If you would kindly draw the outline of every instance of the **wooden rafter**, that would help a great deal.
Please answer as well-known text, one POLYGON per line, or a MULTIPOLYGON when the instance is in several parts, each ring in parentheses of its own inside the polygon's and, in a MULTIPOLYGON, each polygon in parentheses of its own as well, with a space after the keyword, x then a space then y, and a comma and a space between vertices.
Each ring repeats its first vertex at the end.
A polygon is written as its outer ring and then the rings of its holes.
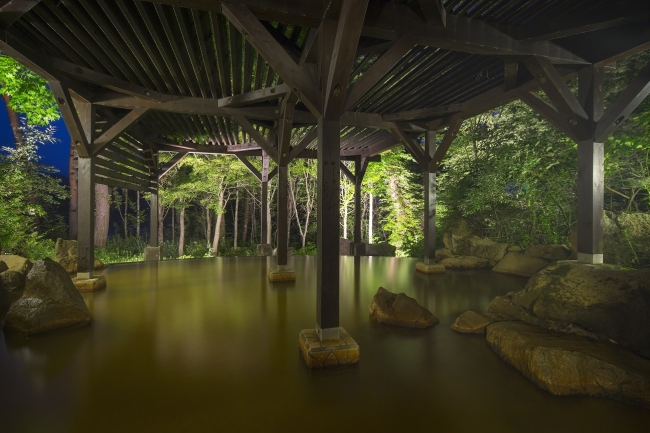
POLYGON ((433 156, 429 162, 428 167, 428 172, 436 172, 449 149, 452 143, 456 136, 458 131, 462 125, 464 119, 458 118, 454 118, 450 123, 448 128, 440 144, 437 148, 433 156))
POLYGON ((41 1, 39 0, 10 0, 0 7, 0 28, 6 29, 7 28, 29 11, 41 1))

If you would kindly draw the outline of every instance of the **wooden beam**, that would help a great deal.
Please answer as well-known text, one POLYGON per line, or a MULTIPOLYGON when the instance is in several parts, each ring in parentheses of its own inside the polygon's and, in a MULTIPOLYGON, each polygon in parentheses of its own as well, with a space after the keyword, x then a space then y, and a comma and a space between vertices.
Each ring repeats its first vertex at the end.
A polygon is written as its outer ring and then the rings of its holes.
POLYGON ((412 120, 426 119, 435 117, 451 115, 452 114, 463 111, 465 108, 465 104, 461 103, 456 104, 452 104, 444 106, 425 108, 412 110, 396 113, 389 113, 382 115, 382 120, 389 122, 407 121, 412 120))
POLYGON ((505 90, 506 92, 517 88, 518 68, 519 62, 517 58, 508 57, 504 59, 504 78, 505 90))
POLYGON ((40 2, 40 0, 10 0, 0 7, 0 28, 6 29, 28 12, 40 2))
POLYGON ((363 75, 349 87, 343 111, 347 111, 354 107, 358 101, 380 81, 403 57, 410 50, 418 43, 419 37, 412 34, 406 34, 397 41, 378 59, 373 64, 363 75))
POLYGON ((249 170, 258 180, 262 181, 262 173, 246 158, 248 157, 243 156, 240 154, 236 154, 237 157, 249 170))
POLYGON ((316 117, 320 116, 322 103, 320 93, 308 77, 260 22, 250 11, 246 6, 231 4, 222 4, 222 12, 235 26, 246 39, 292 89, 301 100, 316 117))
POLYGON ((243 128, 251 137, 274 161, 277 164, 279 160, 277 150, 273 147, 273 143, 269 142, 266 138, 262 136, 246 118, 242 116, 233 116, 233 120, 243 128))
POLYGON ((268 88, 264 88, 257 90, 248 92, 241 94, 228 97, 220 98, 218 105, 222 107, 238 107, 281 98, 288 94, 291 90, 287 84, 281 84, 268 88))
POLYGON ((107 145, 118 138, 122 134, 130 127, 140 120, 150 110, 147 108, 139 108, 131 111, 127 114, 108 130, 94 140, 90 149, 91 155, 96 155, 107 145))
POLYGON ((177 153, 174 157, 168 161, 159 169, 158 176, 159 179, 166 175, 166 174, 186 157, 190 153, 187 151, 182 151, 177 153))
POLYGON ((431 25, 446 27, 446 9, 445 11, 443 0, 419 0, 420 7, 424 15, 426 22, 431 25))
POLYGON ((279 165, 286 166, 289 162, 290 147, 293 123, 294 119, 295 103, 296 98, 293 94, 285 99, 292 100, 286 104, 283 104, 284 109, 283 109, 281 118, 278 125, 278 149, 279 165))
POLYGON ((315 127, 303 137, 299 143, 291 150, 288 158, 290 162, 303 152, 313 141, 317 139, 318 134, 317 127, 315 127))
POLYGON ((326 119, 335 120, 339 119, 342 111, 350 78, 350 74, 363 24, 359 17, 365 16, 369 0, 343 0, 332 52, 331 65, 328 72, 327 85, 323 89, 323 115, 326 119))
POLYGON ((610 3, 605 3, 589 10, 565 15, 551 19, 545 19, 541 23, 517 27, 512 32, 518 40, 533 42, 556 39, 609 28, 644 20, 650 19, 650 9, 646 0, 621 0, 614 6, 610 3))
POLYGON ((640 72, 605 112, 603 116, 597 123, 594 137, 596 142, 604 142, 614 131, 636 108, 650 93, 650 63, 640 71, 640 72))
POLYGON ((226 146, 228 154, 229 153, 234 153, 253 150, 261 150, 262 148, 255 142, 247 142, 245 143, 240 143, 232 145, 226 146))
POLYGON ((428 165, 428 172, 436 172, 450 147, 457 134, 458 131, 462 125, 463 119, 459 118, 455 118, 450 124, 445 134, 441 143, 437 148, 435 152, 428 165))
POLYGON ((84 131, 84 128, 78 114, 72 97, 68 88, 58 81, 50 81, 48 84, 58 104, 59 109, 69 132, 78 154, 83 158, 91 157, 91 152, 88 139, 84 131))
POLYGON ((530 107, 534 111, 540 115, 547 121, 557 128, 574 141, 579 141, 575 133, 569 124, 568 120, 564 117, 550 104, 537 95, 529 92, 520 92, 520 99, 530 107))
POLYGON ((418 164, 423 165, 427 163, 424 153, 421 147, 405 134, 405 132, 396 125, 390 130, 401 142, 407 150, 411 153, 418 164))
POLYGON ((354 174, 349 170, 341 160, 340 165, 340 169, 343 174, 348 178, 351 183, 355 184, 356 180, 356 178, 354 174))

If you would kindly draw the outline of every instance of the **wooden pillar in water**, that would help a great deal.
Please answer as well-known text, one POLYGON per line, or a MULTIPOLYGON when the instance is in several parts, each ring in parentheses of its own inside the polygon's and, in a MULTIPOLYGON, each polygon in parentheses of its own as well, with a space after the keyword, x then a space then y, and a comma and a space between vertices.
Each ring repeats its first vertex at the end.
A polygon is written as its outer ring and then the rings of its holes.
MULTIPOLYGON (((435 263, 436 237, 436 172, 431 170, 427 163, 424 170, 424 263, 427 265, 435 263)), ((436 131, 427 131, 425 134, 425 155, 428 160, 432 159, 436 150, 436 131)))
POLYGON ((269 162, 269 156, 264 151, 262 154, 262 170, 261 193, 261 244, 270 244, 268 229, 268 184, 269 162))
POLYGON ((156 187, 156 192, 151 192, 150 207, 150 228, 149 232, 150 238, 150 247, 159 247, 158 230, 158 187, 156 187))
POLYGON ((77 277, 80 279, 89 279, 93 277, 94 263, 94 221, 95 199, 94 174, 94 166, 92 158, 84 158, 78 157, 78 264, 77 277))
POLYGON ((286 270, 288 253, 288 195, 287 191, 288 187, 288 168, 285 164, 278 166, 278 190, 277 213, 277 260, 278 270, 286 270))
POLYGON ((321 340, 338 338, 339 324, 339 228, 340 211, 339 206, 340 182, 340 120, 327 120, 321 116, 318 121, 318 146, 317 155, 318 159, 317 232, 317 330, 321 340))
MULTIPOLYGON (((577 258, 578 262, 592 264, 603 263, 604 219, 604 140, 597 140, 592 130, 589 139, 578 141, 578 227, 577 258)), ((589 118, 589 124, 594 125, 600 120, 604 113, 603 99, 604 77, 603 66, 592 66, 582 69, 579 75, 579 99, 589 118)))

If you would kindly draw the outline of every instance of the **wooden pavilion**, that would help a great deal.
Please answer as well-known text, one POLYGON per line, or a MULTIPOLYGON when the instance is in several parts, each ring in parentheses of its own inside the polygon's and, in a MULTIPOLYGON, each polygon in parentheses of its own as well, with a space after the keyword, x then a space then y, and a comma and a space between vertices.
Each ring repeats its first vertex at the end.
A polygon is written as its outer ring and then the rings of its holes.
MULTIPOLYGON (((264 208, 267 204, 267 181, 278 175, 278 268, 281 274, 287 266, 287 166, 296 158, 318 159, 318 227, 317 328, 320 339, 339 334, 339 186, 341 169, 355 184, 356 202, 354 243, 360 243, 360 188, 367 165, 388 149, 402 144, 425 171, 425 265, 433 262, 435 247, 435 174, 463 120, 519 98, 578 144, 578 261, 586 263, 603 263, 603 142, 650 92, 650 65, 646 66, 607 110, 603 102, 604 70, 620 60, 650 48, 650 3, 646 0, 246 0, 232 2, 205 0, 0 0, 0 50, 48 80, 79 154, 79 275, 92 277, 94 183, 152 192, 152 209, 156 209, 158 179, 189 153, 232 154, 241 160, 262 183, 264 208), (157 161, 159 152, 174 152, 174 157, 162 167, 157 161), (580 88, 575 96, 566 81, 577 78, 580 88), (263 157, 261 172, 250 161, 250 157, 263 157), (354 160, 355 173, 341 165, 341 160, 354 160), (437 146, 436 133, 444 134, 437 146), (269 170, 269 159, 277 166, 269 170)), ((151 212, 151 247, 157 247, 157 216, 151 212)), ((263 239, 269 239, 262 221, 263 239)))

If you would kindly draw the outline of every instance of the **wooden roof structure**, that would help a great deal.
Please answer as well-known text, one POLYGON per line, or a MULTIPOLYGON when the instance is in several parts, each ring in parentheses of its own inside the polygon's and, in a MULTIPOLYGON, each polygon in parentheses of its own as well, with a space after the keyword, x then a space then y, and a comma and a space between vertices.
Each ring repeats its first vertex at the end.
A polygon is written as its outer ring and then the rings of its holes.
MULTIPOLYGON (((231 3, 207 0, 0 0, 0 49, 48 80, 61 106, 61 111, 82 156, 98 155, 105 160, 105 177, 118 170, 115 162, 127 164, 133 172, 120 174, 125 182, 153 161, 147 152, 164 151, 261 155, 262 149, 277 162, 280 157, 271 132, 286 115, 287 102, 296 103, 285 138, 293 157, 315 157, 316 122, 323 104, 318 88, 322 88, 318 31, 325 31, 324 21, 339 19, 342 0, 243 0, 231 3), (83 122, 93 123, 92 132, 84 134, 83 122)), ((358 26, 358 43, 346 48, 353 59, 341 105, 341 157, 373 156, 402 142, 419 161, 424 153, 413 139, 428 130, 440 130, 455 120, 467 118, 518 98, 531 99, 531 93, 543 87, 530 71, 545 67, 557 80, 566 80, 588 65, 606 65, 650 47, 650 7, 647 0, 372 0, 362 2, 364 15, 348 18, 358 26)))

